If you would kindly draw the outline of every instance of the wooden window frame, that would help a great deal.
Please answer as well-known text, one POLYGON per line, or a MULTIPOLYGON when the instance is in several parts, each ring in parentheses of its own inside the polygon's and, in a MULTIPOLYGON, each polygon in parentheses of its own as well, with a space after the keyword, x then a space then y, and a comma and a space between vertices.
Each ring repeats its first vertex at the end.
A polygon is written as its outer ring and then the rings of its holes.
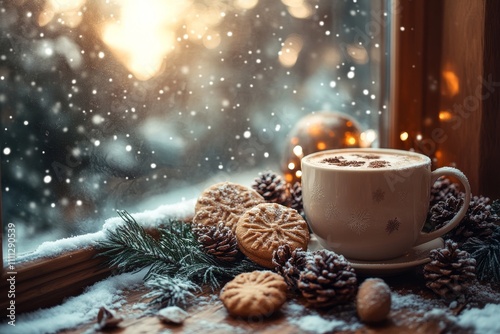
MULTIPOLYGON (((496 41, 500 31, 500 23, 495 17, 500 11, 500 1, 493 0, 467 1, 445 0, 437 1, 396 0, 392 4, 395 11, 392 24, 391 77, 390 99, 391 117, 389 124, 389 146, 395 148, 425 150, 424 142, 433 145, 426 153, 435 158, 435 167, 453 162, 468 176, 474 193, 500 198, 500 178, 496 174, 500 168, 500 87, 491 92, 486 85, 470 84, 469 78, 471 74, 477 77, 491 76, 492 82, 500 82, 500 47, 496 41), (459 132, 439 120, 439 111, 478 93, 476 87, 481 87, 481 94, 489 94, 488 98, 480 99, 477 107, 464 119, 459 132), (443 65, 453 65, 455 74, 462 84, 459 93, 450 100, 445 99, 441 93, 443 65), (422 135, 422 141, 402 141, 399 136, 403 132, 422 135), (460 20, 461 28, 456 30, 456 21, 460 20), (448 137, 444 142, 442 130, 448 137), (448 153, 443 156, 443 149, 448 153)), ((42 258, 15 265, 16 314, 58 304, 66 297, 81 293, 85 287, 110 275, 113 269, 102 266, 105 258, 97 257, 98 251, 91 246, 75 251, 71 251, 53 258, 42 258)), ((0 285, 1 300, 0 308, 5 310, 9 305, 9 299, 5 298, 10 284, 7 280, 10 276, 8 268, 4 268, 0 285)))
POLYGON ((497 16, 500 11, 500 2, 493 0, 466 1, 461 0, 422 1, 412 0, 399 0, 396 8, 400 9, 393 20, 395 27, 392 32, 394 44, 391 78, 391 101, 390 146, 394 148, 407 149, 413 148, 430 156, 434 162, 434 167, 454 165, 464 172, 470 182, 473 194, 488 196, 495 199, 500 197, 500 108, 500 47, 498 40, 500 25, 497 16), (403 132, 409 133, 409 139, 402 141, 400 137, 403 132), (446 86, 451 84, 455 85, 451 92, 446 86))

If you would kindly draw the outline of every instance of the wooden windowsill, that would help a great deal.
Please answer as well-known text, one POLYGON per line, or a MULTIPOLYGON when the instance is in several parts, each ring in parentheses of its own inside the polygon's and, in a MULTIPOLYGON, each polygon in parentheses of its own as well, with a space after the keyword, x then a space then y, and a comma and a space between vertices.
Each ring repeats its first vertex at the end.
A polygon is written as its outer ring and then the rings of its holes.
MULTIPOLYGON (((356 319, 356 312, 353 305, 348 308, 334 307, 324 311, 308 308, 303 300, 291 294, 287 301, 277 313, 267 318, 254 319, 250 321, 243 319, 237 319, 229 315, 222 303, 217 297, 218 291, 212 295, 204 294, 209 303, 194 303, 186 309, 189 316, 182 325, 166 324, 159 319, 151 309, 146 310, 134 307, 137 303, 142 305, 146 302, 143 297, 148 291, 143 287, 138 289, 125 292, 126 303, 114 311, 116 316, 124 318, 116 329, 105 330, 109 333, 133 334, 138 333, 158 333, 166 330, 175 333, 194 333, 215 332, 220 333, 253 332, 275 334, 280 333, 296 333, 305 332, 298 320, 305 316, 318 314, 326 321, 344 321, 353 325, 353 318, 355 323, 352 330, 342 330, 341 333, 371 333, 375 334, 406 333, 436 333, 449 332, 455 333, 468 332, 462 328, 454 328, 453 322, 446 319, 443 315, 433 316, 425 310, 414 307, 393 307, 389 315, 388 320, 378 324, 364 324, 356 319)), ((424 300, 438 303, 439 298, 427 289, 421 271, 421 267, 400 275, 385 279, 393 293, 400 295, 414 294, 424 300)), ((96 328, 96 319, 76 328, 65 330, 63 334, 73 334, 85 332, 96 328)), ((456 316, 463 310, 460 306, 450 312, 456 316)), ((483 303, 498 302, 491 300, 482 300, 483 303)), ((500 285, 494 289, 500 294, 500 285)), ((443 301, 442 310, 448 309, 443 301)), ((321 329, 314 328, 313 332, 321 329)), ((393 305, 398 303, 393 301, 393 305)))
POLYGON ((10 276, 15 276, 15 299, 1 298, 0 308, 6 310, 11 300, 15 300, 16 312, 17 314, 55 305, 59 303, 65 298, 81 293, 85 287, 106 277, 112 272, 111 268, 103 266, 105 258, 97 257, 98 251, 92 247, 82 249, 70 251, 54 258, 42 258, 28 262, 17 264, 13 275, 8 273, 11 271, 4 268, 0 285, 2 296, 7 296, 10 284, 7 280, 10 276))

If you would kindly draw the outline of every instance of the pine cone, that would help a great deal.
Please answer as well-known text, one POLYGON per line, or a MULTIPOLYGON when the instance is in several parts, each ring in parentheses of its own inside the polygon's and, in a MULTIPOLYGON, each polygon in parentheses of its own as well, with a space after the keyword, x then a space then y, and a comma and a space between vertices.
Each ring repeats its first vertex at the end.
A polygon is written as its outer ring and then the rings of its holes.
POLYGON ((209 226, 200 224, 193 227, 193 231, 205 253, 209 254, 221 261, 226 262, 235 262, 238 258, 240 254, 236 237, 232 232, 230 227, 225 226, 223 222, 221 222, 215 226, 209 226))
POLYGON ((445 201, 448 197, 452 196, 456 197, 456 198, 460 196, 460 192, 456 183, 452 183, 450 179, 445 177, 439 177, 433 185, 431 189, 430 200, 430 205, 431 207, 441 201, 445 201))
POLYGON ((301 182, 296 182, 292 185, 294 186, 289 187, 289 192, 290 196, 289 201, 289 206, 294 209, 298 211, 303 217, 304 215, 303 207, 302 194, 301 182))
POLYGON ((463 203, 463 199, 454 196, 450 196, 443 200, 442 200, 433 205, 429 211, 429 216, 428 220, 432 226, 432 230, 437 229, 443 226, 454 217, 461 207, 463 203))
POLYGON ((321 308, 344 303, 352 300, 356 294, 357 288, 357 278, 354 270, 344 257, 328 250, 319 250, 312 253, 306 262, 304 269, 301 271, 298 283, 299 290, 311 306, 321 308))
POLYGON ((259 177, 255 178, 253 184, 250 186, 256 191, 268 202, 281 204, 285 204, 287 200, 287 187, 281 176, 272 171, 268 171, 264 173, 259 173, 259 177))
POLYGON ((297 283, 301 272, 304 268, 307 261, 307 258, 310 253, 303 251, 300 247, 292 251, 288 244, 285 244, 278 247, 273 253, 273 257, 272 261, 275 266, 275 271, 281 275, 285 280, 287 284, 291 290, 298 290, 297 283))
POLYGON ((456 228, 449 233, 449 237, 461 245, 471 237, 476 237, 481 239, 485 239, 492 235, 496 226, 497 216, 491 213, 490 199, 488 197, 478 196, 474 196, 471 200, 466 214, 464 218, 456 228))
POLYGON ((425 265, 423 270, 426 281, 426 286, 437 294, 446 299, 451 299, 460 295, 466 288, 472 284, 476 277, 475 272, 476 261, 466 252, 459 249, 457 244, 451 240, 446 240, 444 248, 435 249, 430 252, 430 256, 431 262, 425 265))
MULTIPOLYGON (((482 196, 474 196, 471 200, 467 211, 464 217, 457 227, 448 233, 446 237, 451 239, 460 245, 472 236, 483 239, 491 236, 498 220, 497 216, 491 213, 490 199, 482 196)), ((430 226, 430 231, 440 228, 453 218, 462 206, 463 198, 457 198, 453 196, 449 196, 445 201, 441 201, 436 204, 430 209, 427 221, 430 226)))

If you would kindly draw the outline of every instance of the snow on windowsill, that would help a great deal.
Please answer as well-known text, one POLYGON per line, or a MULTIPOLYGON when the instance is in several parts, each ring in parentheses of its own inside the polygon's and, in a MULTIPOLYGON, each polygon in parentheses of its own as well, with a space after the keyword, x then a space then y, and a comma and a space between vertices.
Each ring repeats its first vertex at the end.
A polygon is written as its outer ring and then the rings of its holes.
POLYGON ((56 333, 65 329, 75 328, 82 324, 95 322, 99 308, 104 307, 114 310, 118 309, 126 303, 123 292, 137 286, 141 285, 147 269, 134 273, 126 273, 110 277, 95 284, 89 287, 80 295, 66 299, 62 304, 53 307, 22 314, 16 317, 15 328, 7 323, 0 324, 0 333, 12 333, 35 334, 56 333))
MULTIPOLYGON (((16 258, 17 264, 43 258, 53 258, 67 252, 94 246, 98 242, 104 240, 106 230, 112 230, 124 222, 121 218, 117 216, 106 220, 101 231, 81 235, 73 237, 64 238, 54 241, 48 241, 43 243, 32 252, 21 254, 16 258)), ((190 216, 194 214, 194 206, 197 199, 190 199, 178 203, 160 206, 156 209, 132 214, 135 220, 141 225, 145 227, 154 227, 158 225, 160 221, 171 218, 174 219, 179 219, 190 216)))

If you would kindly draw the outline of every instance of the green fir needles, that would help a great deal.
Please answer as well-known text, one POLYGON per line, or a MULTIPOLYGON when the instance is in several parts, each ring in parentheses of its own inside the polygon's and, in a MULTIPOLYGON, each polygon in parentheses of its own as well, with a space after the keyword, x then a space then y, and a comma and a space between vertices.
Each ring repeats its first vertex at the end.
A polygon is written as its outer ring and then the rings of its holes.
MULTIPOLYGON (((180 280, 193 282, 199 286, 207 286, 214 290, 219 288, 222 282, 229 280, 241 273, 256 270, 261 268, 246 259, 232 264, 224 263, 213 256, 204 252, 193 231, 191 224, 176 220, 168 220, 163 227, 159 229, 159 238, 155 238, 148 234, 142 226, 138 224, 132 216, 126 211, 118 211, 118 213, 125 222, 114 230, 106 230, 107 238, 98 245, 102 250, 101 254, 108 257, 107 264, 117 268, 121 271, 131 271, 135 272, 149 267, 145 280, 151 280, 151 286, 155 287, 157 282, 162 282, 168 291, 168 283, 177 284, 180 280)), ((191 285, 187 290, 192 291, 196 289, 191 285)))

